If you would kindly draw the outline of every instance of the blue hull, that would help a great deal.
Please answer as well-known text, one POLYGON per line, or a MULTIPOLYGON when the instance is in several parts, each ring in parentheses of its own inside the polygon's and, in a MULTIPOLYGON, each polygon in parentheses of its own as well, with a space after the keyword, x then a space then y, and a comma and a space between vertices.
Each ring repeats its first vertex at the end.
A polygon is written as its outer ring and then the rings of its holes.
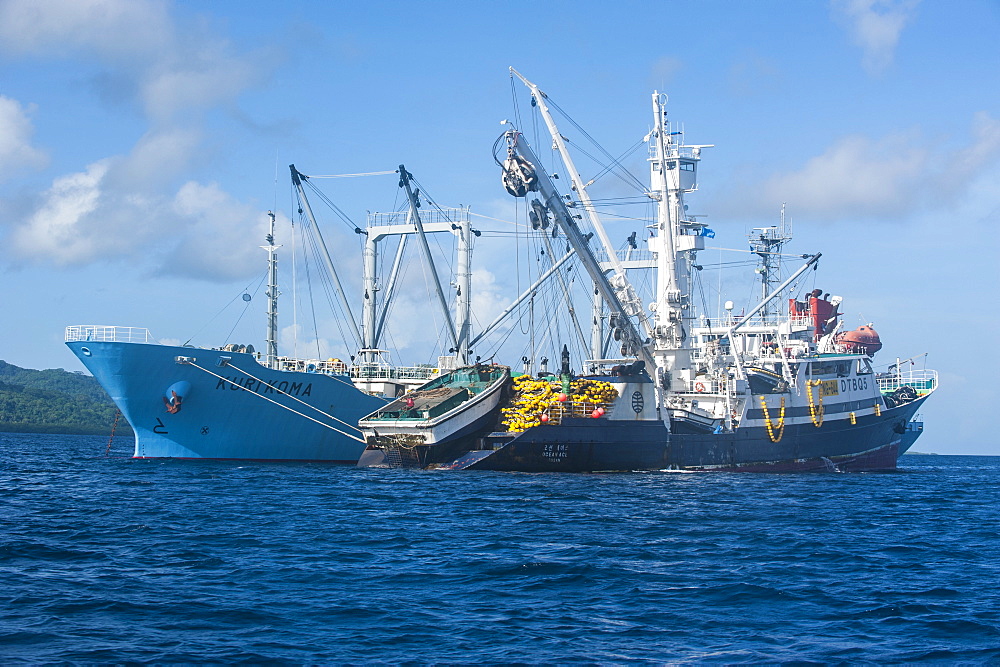
POLYGON ((366 445, 344 434, 361 437, 356 428, 358 420, 387 402, 358 390, 346 376, 267 370, 251 354, 138 343, 73 341, 66 344, 107 391, 135 432, 135 458, 188 458, 356 463, 366 445), (179 410, 169 411, 172 388, 183 394, 179 410), (176 362, 178 357, 193 358, 200 369, 190 364, 176 362))

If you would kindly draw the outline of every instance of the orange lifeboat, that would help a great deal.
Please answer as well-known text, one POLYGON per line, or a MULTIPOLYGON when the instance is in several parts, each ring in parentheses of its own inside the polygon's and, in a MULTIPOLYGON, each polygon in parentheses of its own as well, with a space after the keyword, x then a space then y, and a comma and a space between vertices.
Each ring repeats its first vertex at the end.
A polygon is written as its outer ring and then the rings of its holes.
POLYGON ((868 326, 861 326, 854 330, 842 333, 837 336, 837 342, 842 345, 845 351, 863 353, 872 356, 882 348, 882 344, 879 335, 875 330, 868 326))

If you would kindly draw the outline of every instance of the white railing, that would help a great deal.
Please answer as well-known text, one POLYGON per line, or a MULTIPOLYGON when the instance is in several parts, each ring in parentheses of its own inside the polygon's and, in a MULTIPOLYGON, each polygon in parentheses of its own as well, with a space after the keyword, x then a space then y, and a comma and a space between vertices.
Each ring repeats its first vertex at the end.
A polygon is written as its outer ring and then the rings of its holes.
POLYGON ((395 367, 383 364, 363 364, 350 366, 339 359, 297 359, 289 357, 278 357, 278 370, 284 371, 318 373, 329 375, 349 375, 352 379, 375 380, 429 380, 440 374, 440 369, 426 366, 408 367, 395 367))
POLYGON ((352 378, 359 379, 409 379, 428 380, 439 374, 439 369, 430 367, 393 367, 376 364, 352 366, 349 373, 352 378))
POLYGON ((104 325, 72 325, 65 328, 65 341, 121 342, 128 343, 154 343, 155 340, 147 328, 104 325))
POLYGON ((330 375, 349 375, 352 379, 373 380, 429 380, 440 374, 440 369, 427 366, 407 367, 395 367, 384 364, 367 364, 349 365, 339 359, 333 358, 323 360, 319 359, 298 359, 290 357, 278 357, 278 370, 285 371, 315 373, 330 375))
POLYGON ((711 331, 718 333, 724 332, 728 327, 741 324, 741 330, 737 330, 737 335, 755 330, 773 330, 781 324, 788 322, 793 330, 809 329, 815 326, 811 315, 770 315, 766 318, 761 315, 756 315, 749 319, 738 316, 715 318, 706 318, 698 327, 698 333, 707 333, 711 331))
POLYGON ((348 371, 348 365, 338 359, 297 359, 289 357, 277 357, 278 370, 282 371, 305 372, 313 372, 331 375, 345 375, 348 371))
MULTIPOLYGON (((627 249, 619 250, 615 253, 620 261, 654 261, 656 257, 651 251, 643 249, 627 249)), ((594 256, 600 264, 608 261, 608 255, 606 251, 602 249, 596 249, 592 251, 594 256)))
MULTIPOLYGON (((441 208, 421 210, 420 217, 422 224, 428 225, 434 223, 455 223, 470 220, 469 209, 464 207, 456 208, 443 207, 441 208)), ((378 226, 412 224, 409 209, 401 211, 389 212, 369 212, 368 217, 368 225, 373 227, 378 226)))
POLYGON ((933 370, 910 370, 902 373, 881 374, 877 375, 876 379, 879 389, 884 393, 892 392, 903 386, 910 386, 921 396, 926 395, 938 387, 938 372, 933 370))
MULTIPOLYGON (((782 323, 787 322, 794 328, 804 327, 809 328, 814 327, 814 322, 812 316, 808 315, 770 315, 766 317, 758 314, 746 320, 743 324, 743 328, 762 328, 775 327, 782 323)), ((739 323, 743 318, 736 316, 733 323, 739 323)))

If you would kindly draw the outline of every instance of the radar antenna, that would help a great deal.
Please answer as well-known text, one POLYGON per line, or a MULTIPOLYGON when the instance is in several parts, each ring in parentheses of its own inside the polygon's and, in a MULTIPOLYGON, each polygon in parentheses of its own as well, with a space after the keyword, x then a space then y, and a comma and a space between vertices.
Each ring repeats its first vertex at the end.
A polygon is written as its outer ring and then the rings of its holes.
MULTIPOLYGON (((767 300, 774 290, 773 286, 780 282, 781 260, 781 254, 784 244, 792 239, 791 221, 786 221, 785 210, 785 202, 781 207, 779 225, 752 229, 748 236, 750 245, 750 250, 760 258, 759 266, 755 271, 760 275, 761 285, 761 301, 767 300)), ((766 303, 760 315, 764 323, 776 323, 778 305, 773 299, 766 303)))

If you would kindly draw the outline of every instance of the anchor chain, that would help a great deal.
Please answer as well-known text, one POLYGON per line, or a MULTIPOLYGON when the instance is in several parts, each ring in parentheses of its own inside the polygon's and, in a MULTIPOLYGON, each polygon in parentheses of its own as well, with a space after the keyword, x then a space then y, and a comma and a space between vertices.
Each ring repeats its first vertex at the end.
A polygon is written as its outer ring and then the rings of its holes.
POLYGON ((114 419, 111 431, 107 445, 105 453, 105 457, 108 457, 115 435, 117 427, 119 420, 122 415, 120 409, 116 409, 116 413, 114 419))

